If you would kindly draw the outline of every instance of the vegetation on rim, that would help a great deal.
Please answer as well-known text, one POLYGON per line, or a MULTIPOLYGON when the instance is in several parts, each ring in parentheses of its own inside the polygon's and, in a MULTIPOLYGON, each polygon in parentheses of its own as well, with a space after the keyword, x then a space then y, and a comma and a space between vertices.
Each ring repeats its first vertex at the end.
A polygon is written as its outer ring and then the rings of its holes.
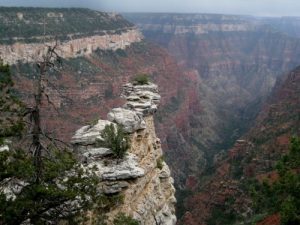
POLYGON ((133 84, 136 85, 145 85, 149 84, 150 80, 149 82, 149 75, 145 74, 140 74, 136 75, 133 79, 133 84))
MULTIPOLYGON (((58 143, 44 132, 37 121, 39 117, 40 98, 44 97, 43 87, 40 82, 47 75, 48 69, 54 65, 55 61, 52 61, 52 56, 44 56, 45 61, 38 64, 40 71, 37 81, 38 88, 34 94, 36 102, 35 107, 26 107, 13 95, 11 90, 13 83, 11 79, 10 70, 8 65, 0 64, 0 83, 1 89, 0 96, 2 104, 0 108, 1 122, 1 145, 8 139, 15 140, 9 146, 9 150, 4 150, 0 152, 0 224, 5 224, 9 225, 26 223, 35 224, 41 224, 58 223, 62 221, 68 224, 77 224, 83 221, 90 220, 87 217, 87 211, 93 211, 95 215, 92 220, 93 224, 105 224, 105 213, 111 210, 111 208, 121 203, 122 199, 120 195, 111 196, 107 196, 100 192, 98 187, 99 179, 95 173, 96 168, 88 169, 84 168, 78 162, 75 155, 69 150, 67 145, 58 143), (23 115, 30 115, 28 118, 23 115)), ((50 46, 49 51, 55 51, 50 46)))
POLYGON ((114 15, 102 12, 86 9, 75 8, 71 9, 55 8, 51 9, 47 8, 29 8, 7 7, 0 7, 0 38, 3 43, 10 44, 16 42, 12 37, 24 39, 25 42, 37 42, 39 38, 43 36, 44 32, 44 21, 46 24, 46 28, 45 32, 46 38, 55 36, 59 36, 59 40, 66 40, 70 39, 70 33, 72 38, 81 37, 98 34, 98 35, 120 33, 134 26, 132 24, 124 19, 119 15, 114 15))
POLYGON ((299 190, 300 184, 300 175, 299 171, 300 167, 300 137, 292 137, 290 147, 290 152, 279 160, 276 167, 279 178, 272 183, 266 179, 262 184, 257 183, 253 185, 251 191, 254 203, 255 212, 271 214, 280 213, 281 221, 281 225, 295 225, 300 223, 300 194, 299 190))
POLYGON ((136 220, 129 216, 127 216, 123 213, 119 213, 116 217, 113 222, 114 225, 139 225, 140 223, 136 220))
POLYGON ((106 125, 104 130, 102 131, 101 135, 103 139, 104 140, 98 140, 98 145, 102 147, 105 147, 111 149, 113 153, 116 158, 121 159, 125 156, 127 152, 130 147, 130 141, 128 136, 125 132, 123 126, 119 125, 109 124, 111 125, 106 125))

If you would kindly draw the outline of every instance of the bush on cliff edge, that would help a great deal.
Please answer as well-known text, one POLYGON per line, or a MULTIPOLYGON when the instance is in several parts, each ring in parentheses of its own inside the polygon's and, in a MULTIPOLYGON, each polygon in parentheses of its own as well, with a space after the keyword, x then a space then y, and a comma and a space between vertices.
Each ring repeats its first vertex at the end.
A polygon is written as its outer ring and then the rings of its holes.
POLYGON ((145 85, 149 84, 149 76, 146 74, 138 74, 140 75, 136 75, 133 80, 133 85, 145 85))
POLYGON ((109 124, 111 125, 106 125, 105 128, 101 134, 103 140, 99 140, 98 143, 99 146, 104 147, 111 149, 114 154, 116 158, 121 159, 125 156, 127 151, 130 147, 130 143, 128 135, 125 132, 123 126, 120 125, 114 126, 114 124, 109 124))

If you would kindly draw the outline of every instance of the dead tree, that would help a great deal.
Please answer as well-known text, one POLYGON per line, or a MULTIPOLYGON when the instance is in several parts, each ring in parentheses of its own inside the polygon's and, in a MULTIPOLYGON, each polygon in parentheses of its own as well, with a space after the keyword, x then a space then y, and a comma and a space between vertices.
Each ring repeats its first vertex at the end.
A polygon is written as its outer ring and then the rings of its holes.
POLYGON ((47 49, 41 60, 37 62, 38 71, 35 83, 34 100, 34 106, 30 110, 30 118, 32 126, 32 132, 31 130, 32 138, 31 149, 30 149, 33 154, 33 163, 35 170, 35 175, 34 179, 35 183, 40 183, 41 178, 42 174, 42 151, 47 149, 44 147, 42 142, 41 137, 43 133, 41 127, 41 111, 43 96, 46 96, 49 103, 51 103, 49 97, 45 93, 45 88, 44 84, 46 79, 47 72, 51 69, 55 69, 56 65, 61 64, 61 57, 56 53, 57 45, 57 41, 54 46, 47 46, 47 49))

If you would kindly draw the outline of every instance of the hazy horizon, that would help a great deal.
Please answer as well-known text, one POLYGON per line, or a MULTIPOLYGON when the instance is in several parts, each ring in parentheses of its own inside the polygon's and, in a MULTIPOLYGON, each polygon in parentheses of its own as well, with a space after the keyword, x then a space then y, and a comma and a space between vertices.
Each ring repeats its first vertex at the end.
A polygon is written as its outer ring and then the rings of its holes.
POLYGON ((73 7, 88 8, 103 11, 115 12, 150 13, 199 13, 220 14, 243 15, 247 15, 269 17, 300 17, 300 1, 296 0, 232 0, 228 1, 216 0, 203 0, 200 2, 196 0, 187 0, 183 1, 175 0, 165 0, 161 2, 157 0, 148 1, 134 0, 114 0, 50 0, 0 0, 0 6, 48 7, 73 7))

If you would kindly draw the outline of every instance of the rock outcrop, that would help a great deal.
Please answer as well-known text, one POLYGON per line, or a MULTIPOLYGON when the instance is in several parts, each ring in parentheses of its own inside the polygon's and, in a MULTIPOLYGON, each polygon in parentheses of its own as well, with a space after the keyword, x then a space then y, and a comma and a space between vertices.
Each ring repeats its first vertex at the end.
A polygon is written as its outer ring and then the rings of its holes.
POLYGON ((123 125, 125 131, 129 133, 132 133, 138 130, 145 129, 146 127, 145 121, 143 120, 142 115, 140 115, 135 112, 134 111, 122 108, 114 108, 108 113, 107 117, 109 121, 118 123, 119 124, 123 125))
POLYGON ((8 145, 0 145, 0 152, 9 151, 9 149, 8 145))
POLYGON ((41 58, 45 49, 45 45, 53 45, 56 39, 58 43, 57 53, 65 59, 81 56, 89 56, 93 51, 100 50, 122 50, 129 46, 133 43, 140 42, 143 37, 133 24, 125 20, 120 15, 113 13, 107 13, 86 9, 78 9, 38 8, 30 8, 0 7, 0 26, 3 32, 0 33, 0 50, 1 58, 7 63, 11 64, 35 62, 41 58))
MULTIPOLYGON (((87 56, 98 49, 103 50, 111 50, 124 49, 129 46, 133 43, 140 42, 143 37, 141 33, 136 29, 129 29, 129 30, 120 32, 120 34, 114 34, 94 35, 92 36, 73 39, 66 41, 61 42, 58 47, 57 52, 61 57, 66 59, 71 58, 82 56, 87 56)), ((43 56, 45 49, 45 43, 25 43, 19 42, 11 45, 0 45, 0 52, 3 59, 5 63, 11 64, 15 64, 19 62, 24 63, 28 63, 35 62, 43 56)), ((50 42, 46 44, 47 45, 53 45, 55 44, 50 42)))
POLYGON ((97 174, 101 180, 101 188, 104 193, 108 195, 115 194, 124 194, 124 202, 108 214, 108 221, 112 221, 119 211, 131 216, 143 225, 152 225, 158 223, 164 225, 172 225, 176 224, 175 207, 176 200, 174 196, 175 192, 173 185, 174 180, 171 176, 168 165, 162 159, 162 151, 160 139, 156 137, 153 118, 153 114, 156 110, 160 101, 160 96, 158 93, 157 85, 151 83, 147 85, 139 85, 125 84, 122 96, 128 100, 122 108, 114 108, 108 114, 108 120, 100 120, 94 125, 85 126, 78 130, 72 139, 75 150, 83 157, 83 161, 87 168, 97 168, 97 174), (118 160, 113 157, 110 149, 98 147, 96 143, 98 139, 102 139, 101 133, 107 124, 121 124, 129 135, 131 140, 131 146, 128 152, 124 158, 118 160))

